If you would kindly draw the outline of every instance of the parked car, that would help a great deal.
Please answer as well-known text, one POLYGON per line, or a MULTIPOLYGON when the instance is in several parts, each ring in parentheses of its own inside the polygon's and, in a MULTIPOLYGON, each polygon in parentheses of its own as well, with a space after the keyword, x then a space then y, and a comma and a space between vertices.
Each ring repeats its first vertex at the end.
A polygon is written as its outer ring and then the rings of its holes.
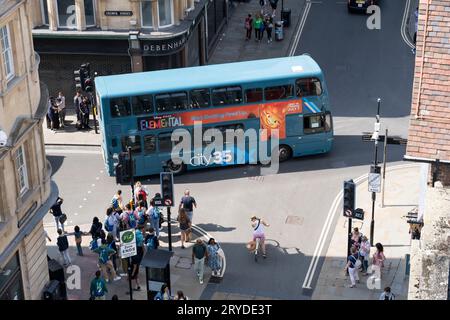
POLYGON ((366 13, 367 9, 370 5, 377 5, 379 4, 379 0, 348 0, 348 11, 351 12, 362 12, 366 13))

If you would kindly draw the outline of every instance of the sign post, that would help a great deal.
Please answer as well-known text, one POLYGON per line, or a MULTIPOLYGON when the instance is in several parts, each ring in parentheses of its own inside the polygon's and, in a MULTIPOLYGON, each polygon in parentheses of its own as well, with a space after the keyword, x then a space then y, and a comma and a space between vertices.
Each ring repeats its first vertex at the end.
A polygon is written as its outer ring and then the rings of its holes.
POLYGON ((135 229, 131 229, 120 232, 120 253, 122 259, 128 258, 128 274, 129 284, 130 300, 133 300, 132 291, 132 280, 131 282, 132 270, 131 257, 137 255, 136 238, 135 233, 135 229))

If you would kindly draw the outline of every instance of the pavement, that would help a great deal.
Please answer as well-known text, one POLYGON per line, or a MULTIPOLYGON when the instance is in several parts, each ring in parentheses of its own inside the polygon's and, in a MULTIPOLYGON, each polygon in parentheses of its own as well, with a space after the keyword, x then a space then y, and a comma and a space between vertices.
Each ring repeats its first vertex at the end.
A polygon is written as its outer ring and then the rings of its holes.
MULTIPOLYGON (((389 286, 395 295, 397 300, 407 300, 409 278, 406 274, 406 255, 410 253, 411 239, 406 214, 418 205, 419 197, 420 165, 409 164, 388 169, 386 175, 385 196, 384 207, 381 206, 381 194, 377 194, 375 213, 374 244, 379 243, 383 244, 386 258, 386 262, 381 275, 381 283, 378 288, 374 287, 370 277, 359 274, 361 281, 355 288, 348 288, 350 281, 344 270, 346 263, 348 219, 340 215, 320 273, 312 299, 317 300, 332 300, 336 299, 351 300, 374 300, 378 299, 384 288, 389 286)), ((363 221, 353 219, 353 227, 357 227, 370 239, 371 210, 372 206, 371 195, 368 191, 367 178, 357 186, 356 191, 357 198, 356 207, 364 209, 365 213, 363 221)), ((371 255, 375 252, 375 248, 371 247, 371 255)), ((339 214, 343 207, 338 206, 339 214)))

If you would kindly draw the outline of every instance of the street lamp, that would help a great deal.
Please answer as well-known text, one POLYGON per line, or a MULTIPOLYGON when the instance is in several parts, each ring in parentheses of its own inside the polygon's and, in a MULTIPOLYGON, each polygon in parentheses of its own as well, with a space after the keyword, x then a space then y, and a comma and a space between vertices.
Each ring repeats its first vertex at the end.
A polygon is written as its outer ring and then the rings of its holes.
MULTIPOLYGON (((380 120, 380 108, 381 100, 379 97, 377 100, 378 107, 377 105, 377 110, 376 121, 374 127, 374 131, 371 139, 373 140, 375 144, 374 165, 374 170, 377 170, 378 160, 378 144, 380 128, 381 127, 380 120)), ((375 223, 374 216, 375 210, 376 192, 372 191, 372 213, 370 229, 370 238, 371 246, 375 245, 374 244, 373 237, 374 239, 374 227, 375 223)))
POLYGON ((141 46, 139 38, 140 32, 139 30, 133 30, 129 31, 129 49, 128 51, 131 59, 132 71, 132 72, 136 72, 140 70, 141 69, 136 67, 140 64, 139 59, 136 58, 137 55, 138 57, 141 53, 141 46))

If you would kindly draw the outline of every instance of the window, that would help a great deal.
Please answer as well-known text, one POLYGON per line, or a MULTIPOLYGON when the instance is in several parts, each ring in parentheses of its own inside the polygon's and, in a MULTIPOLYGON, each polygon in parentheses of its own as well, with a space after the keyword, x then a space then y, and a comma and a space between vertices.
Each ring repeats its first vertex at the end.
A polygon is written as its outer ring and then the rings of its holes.
POLYGON ((153 135, 148 135, 144 137, 144 153, 147 154, 152 153, 156 151, 156 137, 153 135))
POLYGON ((173 4, 173 0, 158 0, 159 16, 159 26, 162 27, 169 26, 173 24, 173 18, 172 16, 173 12, 172 8, 173 4))
POLYGON ((47 0, 41 0, 41 4, 42 20, 44 25, 49 25, 48 8, 47 4, 47 0))
POLYGON ((148 1, 142 1, 141 4, 141 12, 142 26, 145 27, 151 27, 153 26, 152 9, 152 2, 148 1))
POLYGON ((279 100, 291 98, 293 97, 293 86, 291 85, 283 85, 281 86, 277 86, 265 88, 265 100, 268 101, 275 100, 279 100))
POLYGON ((133 114, 136 115, 147 114, 151 114, 154 112, 153 103, 153 99, 151 95, 145 95, 141 96, 136 96, 132 97, 132 102, 133 114))
POLYGON ((195 89, 190 92, 191 104, 191 109, 208 108, 210 105, 210 96, 209 89, 195 89))
POLYGON ((312 115, 304 116, 304 134, 321 133, 319 132, 330 131, 331 129, 331 115, 328 113, 324 114, 316 114, 312 115))
POLYGON ((322 90, 320 80, 316 78, 306 78, 304 79, 297 79, 296 82, 296 94, 298 97, 313 96, 318 96, 322 94, 322 90))
POLYGON ((75 4, 75 0, 56 0, 57 6, 57 10, 58 26, 63 28, 76 29, 77 26, 76 21, 75 4))
POLYGON ((212 102, 214 106, 221 106, 235 104, 241 104, 243 100, 242 97, 242 91, 240 87, 227 87, 225 88, 221 88, 213 89, 212 92, 212 102))
POLYGON ((159 152, 170 152, 172 151, 172 147, 171 134, 161 134, 158 136, 159 148, 159 152))
POLYGON ((113 118, 118 117, 122 117, 129 116, 131 113, 131 108, 130 103, 128 98, 113 98, 115 99, 111 99, 110 104, 111 115, 113 118))
POLYGON ((186 110, 188 105, 187 96, 187 92, 178 92, 174 93, 171 93, 156 95, 155 99, 157 108, 157 112, 168 112, 175 111, 186 110))
POLYGON ((12 48, 11 41, 11 36, 9 26, 8 27, 7 25, 0 28, 0 41, 3 64, 6 75, 6 77, 7 81, 11 80, 14 76, 14 64, 12 48))
POLYGON ((261 102, 263 99, 263 90, 260 88, 257 88, 253 89, 249 89, 245 91, 246 101, 246 102, 251 103, 261 102))
POLYGON ((18 176, 18 184, 19 194, 22 196, 29 188, 28 176, 26 163, 24 146, 23 145, 16 151, 15 160, 16 169, 18 176))
POLYGON ((127 153, 128 147, 131 147, 131 152, 134 153, 141 153, 141 137, 139 136, 124 136, 126 137, 122 137, 122 151, 127 153))
POLYGON ((85 17, 86 25, 87 26, 95 26, 95 13, 94 0, 84 0, 85 17))

